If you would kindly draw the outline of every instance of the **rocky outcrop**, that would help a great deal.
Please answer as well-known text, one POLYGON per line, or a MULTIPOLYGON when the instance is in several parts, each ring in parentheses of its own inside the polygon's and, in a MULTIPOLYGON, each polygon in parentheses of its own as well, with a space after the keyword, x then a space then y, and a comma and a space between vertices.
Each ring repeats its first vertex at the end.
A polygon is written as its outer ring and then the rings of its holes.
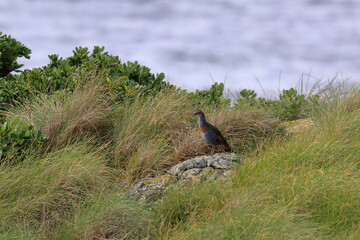
POLYGON ((172 167, 167 174, 150 179, 145 180, 133 186, 128 192, 136 198, 136 199, 148 202, 154 201, 161 197, 162 193, 171 185, 178 182, 196 181, 213 180, 229 176, 232 170, 237 167, 242 160, 234 153, 219 153, 212 155, 195 157, 180 163, 172 167))
POLYGON ((230 170, 234 168, 238 165, 240 161, 235 153, 221 153, 208 156, 201 156, 190 159, 180 163, 172 167, 168 172, 170 175, 177 177, 181 180, 195 180, 193 179, 201 180, 205 180, 209 178, 215 179, 222 176, 226 176, 230 170))
POLYGON ((154 178, 145 180, 135 185, 129 190, 129 194, 135 197, 137 200, 149 202, 157 200, 162 194, 167 187, 171 184, 177 182, 176 178, 168 174, 158 177, 154 178))

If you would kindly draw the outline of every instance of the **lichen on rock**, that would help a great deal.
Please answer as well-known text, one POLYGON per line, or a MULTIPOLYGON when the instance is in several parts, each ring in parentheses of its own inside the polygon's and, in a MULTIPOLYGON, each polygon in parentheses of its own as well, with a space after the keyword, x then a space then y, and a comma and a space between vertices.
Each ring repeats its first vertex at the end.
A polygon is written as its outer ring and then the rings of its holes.
POLYGON ((180 163, 172 167, 171 168, 168 172, 172 175, 177 176, 182 172, 183 172, 189 169, 200 168, 211 167, 217 169, 227 169, 236 167, 241 160, 238 157, 235 153, 217 153, 219 154, 210 155, 206 155, 193 158, 180 163))
POLYGON ((159 198, 162 194, 165 189, 168 185, 177 181, 177 179, 169 174, 166 174, 159 177, 144 180, 137 184, 132 187, 129 191, 130 195, 134 196, 136 200, 147 201, 145 202, 153 201, 159 198))
POLYGON ((231 174, 231 170, 237 167, 243 160, 234 153, 220 153, 216 154, 196 157, 177 164, 172 167, 168 170, 168 174, 162 175, 162 176, 144 180, 132 187, 129 191, 129 193, 139 200, 149 202, 159 199, 167 187, 177 182, 197 181, 212 180, 229 176, 231 174))

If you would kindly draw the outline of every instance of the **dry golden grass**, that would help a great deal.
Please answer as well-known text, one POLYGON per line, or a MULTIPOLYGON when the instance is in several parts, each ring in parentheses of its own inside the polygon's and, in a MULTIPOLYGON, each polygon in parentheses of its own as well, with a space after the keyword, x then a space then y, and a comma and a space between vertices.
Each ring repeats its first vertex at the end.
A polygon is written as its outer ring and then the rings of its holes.
POLYGON ((52 147, 56 146, 61 147, 77 139, 92 136, 103 137, 110 123, 107 117, 108 109, 108 101, 106 97, 105 90, 101 85, 100 82, 95 75, 90 74, 83 81, 79 81, 78 85, 72 94, 41 95, 34 100, 26 103, 17 108, 9 110, 8 116, 19 118, 32 125, 37 129, 41 129, 44 135, 49 139, 48 146, 52 147))
MULTIPOLYGON (((197 127, 197 117, 193 116, 193 112, 197 109, 187 97, 174 92, 167 92, 146 100, 139 98, 126 104, 122 104, 117 108, 116 113, 112 116, 115 122, 114 137, 115 146, 114 155, 114 165, 122 169, 126 172, 126 177, 130 182, 152 176, 166 170, 171 166, 181 161, 197 156, 211 153, 214 150, 204 142, 197 127)), ((230 145, 237 151, 243 152, 252 149, 260 143, 264 139, 277 134, 277 128, 279 121, 262 111, 242 112, 232 109, 222 109, 205 111, 208 121, 219 128, 228 140, 230 145)), ((225 150, 220 146, 215 148, 215 152, 220 152, 225 150)))
POLYGON ((99 195, 95 195, 91 198, 88 199, 86 205, 82 208, 77 210, 72 219, 68 224, 63 226, 63 230, 61 234, 61 239, 87 239, 91 240, 110 239, 150 239, 146 236, 149 236, 148 229, 152 221, 153 216, 149 210, 145 208, 143 204, 140 203, 127 198, 125 194, 114 191, 107 191, 99 195))
MULTIPOLYGON (((222 109, 215 111, 208 111, 206 114, 207 121, 216 126, 222 133, 234 151, 242 153, 255 148, 262 140, 280 133, 277 128, 280 122, 279 120, 270 116, 264 112, 260 111, 239 112, 233 109, 222 109)), ((185 160, 199 155, 203 155, 225 151, 223 146, 217 146, 213 148, 204 142, 195 124, 194 125, 185 132, 179 133, 176 136, 177 141, 174 141, 174 145, 175 157, 177 161, 185 160)))
POLYGON ((118 106, 113 116, 114 122, 114 164, 119 168, 125 169, 130 178, 134 179, 151 176, 157 171, 173 164, 175 160, 174 156, 173 145, 178 140, 177 136, 190 131, 192 115, 193 110, 190 102, 184 97, 178 96, 176 92, 163 94, 161 93, 157 96, 146 100, 139 98, 118 106))

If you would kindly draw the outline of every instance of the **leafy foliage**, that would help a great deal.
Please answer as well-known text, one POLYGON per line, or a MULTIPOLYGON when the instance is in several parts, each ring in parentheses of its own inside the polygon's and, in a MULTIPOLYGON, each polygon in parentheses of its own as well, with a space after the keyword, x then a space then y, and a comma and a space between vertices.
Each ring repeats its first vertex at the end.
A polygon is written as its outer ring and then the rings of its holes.
POLYGON ((34 94, 41 93, 52 94, 56 92, 61 91, 69 93, 73 91, 79 80, 91 71, 106 77, 103 85, 110 90, 110 94, 114 97, 114 100, 122 100, 127 96, 141 93, 147 95, 155 94, 169 84, 164 83, 165 74, 161 73, 155 75, 150 72, 150 68, 140 65, 137 61, 133 62, 122 63, 117 56, 113 56, 104 51, 104 47, 95 46, 91 54, 87 48, 77 47, 73 52, 73 56, 63 59, 56 55, 50 55, 49 58, 51 62, 46 66, 25 71, 18 75, 12 77, 11 81, 8 79, 0 79, 0 103, 5 104, 13 103, 17 101, 21 101, 32 96, 34 94))
POLYGON ((26 47, 26 46, 10 36, 5 34, 3 35, 1 31, 0 34, 0 78, 7 76, 7 75, 13 71, 16 71, 24 65, 17 62, 17 58, 22 57, 29 59, 30 57, 31 50, 26 47))
POLYGON ((9 119, 0 126, 0 163, 5 158, 11 161, 18 161, 22 159, 21 155, 27 151, 36 149, 48 140, 45 138, 40 130, 36 131, 33 126, 30 126, 24 122, 22 122, 18 119, 9 119))
POLYGON ((252 106, 260 105, 264 105, 266 101, 266 99, 264 98, 257 98, 257 93, 253 90, 247 89, 243 89, 243 90, 239 92, 239 97, 240 98, 236 99, 235 106, 243 105, 246 104, 252 106))
POLYGON ((304 117, 305 113, 304 114, 304 109, 309 102, 305 95, 303 94, 299 94, 296 89, 292 88, 288 89, 290 90, 283 90, 282 92, 279 96, 280 101, 271 101, 270 103, 272 106, 275 114, 280 118, 286 120, 295 120, 304 117))
POLYGON ((307 96, 304 94, 299 94, 297 90, 293 88, 288 89, 290 90, 283 90, 279 95, 279 99, 267 99, 262 97, 258 98, 254 90, 243 89, 239 94, 239 98, 235 102, 234 107, 240 107, 244 105, 257 108, 265 108, 269 110, 277 117, 283 120, 294 120, 306 117, 306 108, 311 101, 316 103, 318 96, 315 94, 311 96, 307 96))
POLYGON ((215 82, 210 88, 209 90, 197 90, 193 93, 189 94, 191 99, 193 100, 196 105, 203 105, 208 106, 219 107, 220 105, 225 106, 229 106, 230 104, 230 99, 226 99, 223 95, 224 87, 224 83, 219 83, 215 82))

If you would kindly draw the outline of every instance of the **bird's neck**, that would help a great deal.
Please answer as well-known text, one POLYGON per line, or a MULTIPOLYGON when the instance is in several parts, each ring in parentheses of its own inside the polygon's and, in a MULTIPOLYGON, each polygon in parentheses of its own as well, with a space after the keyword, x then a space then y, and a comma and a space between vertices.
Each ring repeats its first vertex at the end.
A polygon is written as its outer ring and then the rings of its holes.
POLYGON ((199 126, 200 128, 206 126, 207 122, 206 123, 205 116, 203 115, 198 115, 199 119, 199 126))

